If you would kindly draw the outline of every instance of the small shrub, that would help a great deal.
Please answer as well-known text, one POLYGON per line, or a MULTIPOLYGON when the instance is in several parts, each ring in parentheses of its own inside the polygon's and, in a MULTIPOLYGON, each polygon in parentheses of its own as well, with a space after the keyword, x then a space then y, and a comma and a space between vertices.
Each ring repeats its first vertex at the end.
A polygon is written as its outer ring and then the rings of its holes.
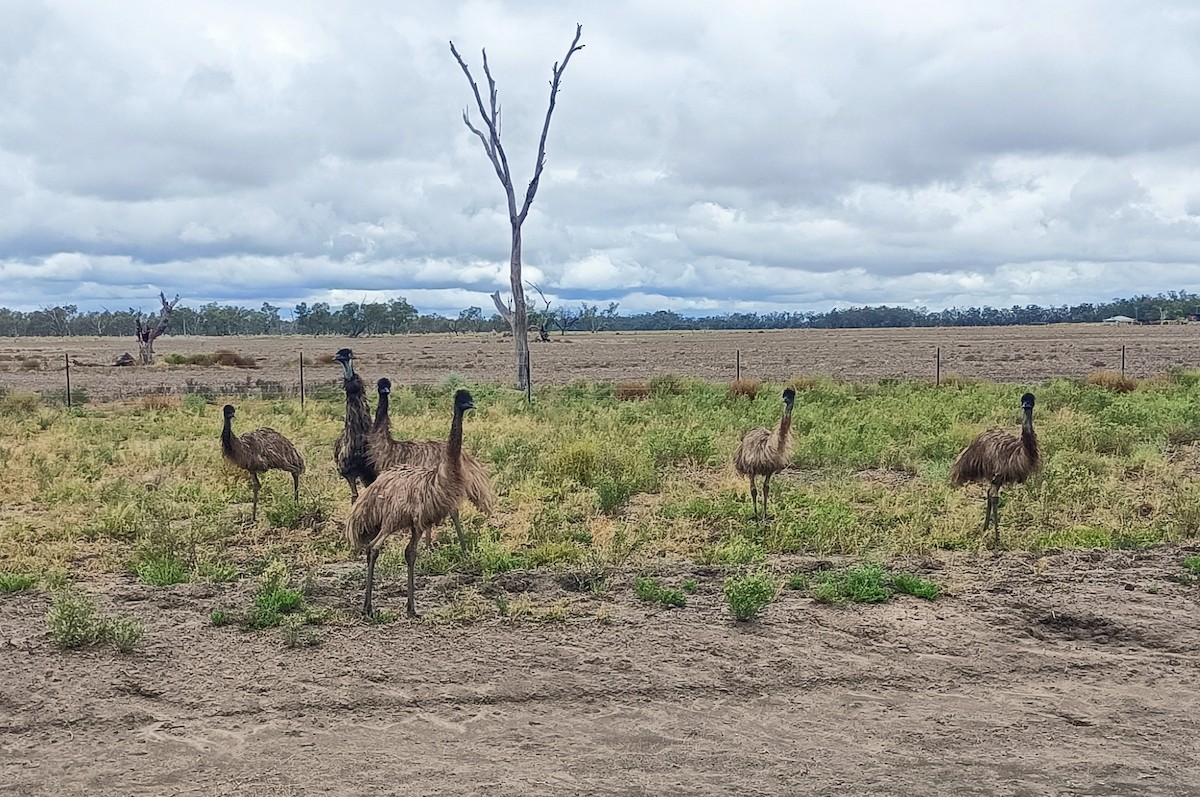
POLYGON ((892 575, 891 580, 892 587, 897 593, 907 594, 927 600, 936 600, 940 595, 940 586, 934 582, 923 579, 911 574, 897 573, 892 575))
POLYGON ((201 562, 197 568, 197 575, 204 581, 216 583, 227 582, 235 580, 239 574, 237 566, 227 562, 211 561, 201 562))
POLYGON ((282 639, 285 647, 292 648, 303 646, 313 646, 320 645, 322 640, 318 632, 306 626, 306 618, 298 615, 285 617, 281 624, 282 639))
POLYGON ((215 627, 222 627, 228 625, 231 619, 228 611, 221 609, 213 609, 210 613, 210 623, 215 627))
POLYGON ((36 357, 30 357, 22 360, 20 367, 23 370, 29 371, 34 370, 40 370, 43 364, 41 359, 36 357))
POLYGON ((657 603, 669 607, 685 607, 687 598, 681 589, 663 587, 657 579, 652 577, 641 577, 636 580, 634 590, 637 597, 644 602, 657 603))
POLYGON ((180 401, 177 397, 165 394, 157 393, 142 396, 138 403, 139 408, 143 410, 159 410, 174 409, 180 407, 180 401))
POLYGON ((26 573, 0 572, 0 593, 13 593, 31 589, 37 584, 38 578, 36 575, 26 573))
POLYGON ((1089 375, 1086 379, 1086 384, 1119 393, 1125 393, 1134 391, 1138 385, 1135 379, 1126 376, 1117 371, 1109 370, 1099 370, 1089 375))
POLYGON ((33 414, 41 404, 41 399, 37 394, 13 391, 0 395, 0 415, 23 416, 33 414))
POLYGON ((698 582, 694 579, 691 578, 681 581, 681 589, 688 594, 695 594, 698 589, 698 582))
POLYGON ((751 378, 743 378, 731 382, 729 388, 729 392, 731 396, 744 396, 750 399, 754 399, 760 391, 762 384, 760 380, 751 378))
POLYGON ((806 590, 810 582, 808 575, 801 573, 791 574, 786 583, 786 588, 790 590, 806 590))
POLYGON ((185 565, 173 556, 165 554, 137 563, 134 568, 140 581, 146 584, 154 586, 168 586, 189 581, 189 573, 185 565))
POLYGON ((683 379, 677 375, 669 373, 654 376, 647 382, 647 388, 650 394, 657 397, 664 396, 679 395, 684 391, 685 383, 683 379))
POLYGON ((724 583, 724 598, 736 620, 742 622, 754 620, 764 608, 772 602, 777 591, 773 579, 767 573, 756 573, 745 576, 727 578, 724 583))
POLYGON ((1185 557, 1182 563, 1184 569, 1190 574, 1194 576, 1200 576, 1200 555, 1192 555, 1185 557))
POLYGON ((266 567, 261 576, 261 585, 254 597, 254 605, 245 618, 246 625, 252 628, 264 628, 278 626, 283 620, 285 615, 293 613, 303 606, 303 596, 301 592, 287 587, 288 573, 286 566, 282 562, 276 561, 266 567))
POLYGON ((126 653, 132 650, 140 640, 143 635, 144 629, 141 622, 134 618, 117 617, 105 620, 105 637, 111 641, 119 652, 126 653))
POLYGON ((199 415, 203 415, 207 407, 208 402, 204 395, 200 393, 189 393, 182 399, 182 406, 184 410, 192 414, 199 415))
POLYGON ((866 565, 857 567, 823 573, 813 579, 811 594, 816 600, 827 603, 842 604, 849 602, 867 603, 887 601, 893 595, 892 591, 885 583, 885 573, 880 565, 866 565))
POLYGON ((54 643, 62 648, 76 648, 97 643, 104 638, 104 622, 97 613, 94 603, 86 595, 72 588, 66 588, 54 593, 51 606, 46 616, 47 629, 54 643))
POLYGON ((647 398, 650 394, 650 389, 647 383, 636 381, 625 381, 617 384, 613 392, 615 398, 622 401, 639 400, 647 398))

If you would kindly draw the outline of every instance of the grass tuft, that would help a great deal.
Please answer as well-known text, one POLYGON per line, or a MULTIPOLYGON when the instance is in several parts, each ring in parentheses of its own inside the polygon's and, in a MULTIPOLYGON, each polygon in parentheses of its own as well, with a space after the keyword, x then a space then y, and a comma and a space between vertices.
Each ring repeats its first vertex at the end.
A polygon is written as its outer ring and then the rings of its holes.
POLYGON ((773 601, 776 595, 776 586, 773 579, 769 574, 760 572, 744 576, 727 578, 724 583, 723 593, 727 605, 737 621, 746 622, 756 619, 762 610, 773 601))
POLYGON ((0 572, 0 592, 5 594, 19 592, 29 590, 34 588, 38 581, 38 576, 27 573, 0 572))
POLYGON ((660 604, 669 608, 676 607, 681 608, 686 606, 686 596, 683 590, 677 588, 665 587, 654 577, 640 577, 635 582, 634 590, 637 597, 644 602, 660 604))
POLYGON ((1137 381, 1116 371, 1110 370, 1101 370, 1091 373, 1086 379, 1086 384, 1119 393, 1126 393, 1134 391, 1137 387, 1137 381))

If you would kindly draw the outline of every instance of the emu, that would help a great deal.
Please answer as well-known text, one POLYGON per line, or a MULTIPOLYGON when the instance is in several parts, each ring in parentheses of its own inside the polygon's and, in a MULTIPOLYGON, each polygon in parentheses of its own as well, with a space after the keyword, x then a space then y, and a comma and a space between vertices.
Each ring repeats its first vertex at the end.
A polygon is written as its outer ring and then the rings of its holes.
POLYGON ((358 482, 367 487, 377 478, 377 472, 368 455, 368 440, 372 421, 362 378, 354 372, 352 349, 342 348, 334 355, 334 359, 342 364, 344 370, 343 385, 346 396, 346 404, 344 426, 342 433, 334 443, 334 458, 339 473, 350 487, 352 504, 358 499, 358 482))
MULTIPOLYGON (((369 455, 376 472, 380 474, 387 470, 404 465, 428 467, 437 465, 443 458, 448 442, 441 440, 396 440, 392 438, 389 412, 391 383, 388 378, 380 378, 377 383, 378 397, 375 420, 369 438, 369 455)), ((468 452, 462 452, 462 463, 464 486, 464 497, 485 514, 490 513, 496 499, 487 470, 477 458, 468 452)), ((459 505, 455 504, 450 514, 462 553, 467 554, 466 540, 459 516, 459 505)), ((432 525, 425 529, 427 547, 432 547, 432 525)))
POLYGON ((376 559, 391 535, 407 532, 409 537, 405 550, 407 570, 407 616, 417 618, 414 597, 414 569, 420 537, 434 526, 444 521, 463 499, 465 491, 462 448, 463 414, 474 406, 471 394, 463 389, 456 392, 450 434, 437 464, 423 466, 404 464, 381 472, 376 480, 365 489, 359 501, 352 506, 346 527, 347 538, 354 551, 367 550, 367 570, 364 615, 373 616, 372 600, 376 559))
POLYGON ((766 522, 770 478, 785 468, 789 460, 791 419, 796 392, 790 387, 783 391, 782 397, 785 407, 777 429, 755 428, 744 433, 734 454, 733 463, 737 474, 749 477, 751 497, 756 519, 758 515, 757 493, 755 477, 762 476, 762 521, 766 522))
POLYGON ((1000 429, 992 429, 982 432, 957 456, 950 473, 950 480, 953 486, 962 486, 972 482, 987 485, 987 500, 983 530, 985 536, 990 525, 994 528, 994 546, 999 546, 999 493, 1004 486, 1023 483, 1041 468, 1041 456, 1033 422, 1034 395, 1026 392, 1021 399, 1023 419, 1020 437, 1000 429))
POLYGON ((298 501, 298 489, 300 477, 306 469, 303 458, 291 441, 270 427, 262 427, 239 437, 232 432, 232 422, 236 410, 231 404, 223 407, 224 424, 221 436, 222 455, 227 460, 250 474, 253 492, 252 522, 256 522, 258 498, 261 486, 259 474, 274 469, 285 470, 293 476, 294 500, 298 501))

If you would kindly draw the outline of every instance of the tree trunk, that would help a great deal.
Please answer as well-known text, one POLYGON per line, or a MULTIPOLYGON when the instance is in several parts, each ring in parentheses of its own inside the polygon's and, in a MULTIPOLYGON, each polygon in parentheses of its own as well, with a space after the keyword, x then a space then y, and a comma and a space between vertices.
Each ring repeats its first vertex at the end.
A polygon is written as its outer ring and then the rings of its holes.
POLYGON ((521 227, 519 222, 513 219, 510 265, 510 285, 513 295, 513 309, 508 319, 513 333, 516 378, 515 383, 518 390, 527 389, 525 364, 529 354, 527 311, 522 279, 522 269, 521 227))

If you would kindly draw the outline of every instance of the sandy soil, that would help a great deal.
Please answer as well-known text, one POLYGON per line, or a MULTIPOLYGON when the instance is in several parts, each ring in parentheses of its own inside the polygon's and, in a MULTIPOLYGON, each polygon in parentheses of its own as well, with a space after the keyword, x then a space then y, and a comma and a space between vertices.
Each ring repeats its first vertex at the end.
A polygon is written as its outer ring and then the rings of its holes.
MULTIPOLYGON (((720 609, 718 573, 694 567, 702 588, 684 610, 652 611, 632 600, 628 583, 617 584, 608 598, 575 594, 580 614, 564 623, 506 625, 497 620, 458 629, 414 623, 325 627, 322 647, 285 650, 276 635, 210 627, 206 613, 240 587, 190 585, 157 590, 124 581, 92 588, 103 606, 136 615, 149 627, 140 651, 124 656, 105 650, 59 653, 43 635, 44 594, 0 597, 0 793, 28 795, 731 794, 1179 795, 1200 793, 1196 738, 1200 728, 1200 587, 1176 583, 1182 549, 1059 555, 1039 561, 1025 554, 951 554, 903 565, 928 571, 957 594, 930 604, 906 597, 885 605, 835 609, 786 592, 757 623, 735 626, 720 609), (616 600, 612 624, 599 624, 593 610, 600 600, 616 600)), ((331 570, 320 579, 317 601, 350 611, 359 601, 358 587, 331 570)), ((565 594, 550 575, 521 574, 494 583, 548 600, 565 594)), ((432 609, 447 577, 423 579, 418 588, 423 610, 432 609)), ((382 606, 401 607, 400 585, 393 578, 383 585, 382 606)))
MULTIPOLYGON (((776 381, 799 374, 828 375, 845 379, 934 378, 936 349, 941 348, 943 372, 1024 384, 1058 376, 1083 376, 1099 368, 1120 368, 1122 344, 1126 346, 1127 373, 1134 376, 1158 375, 1173 367, 1200 368, 1200 325, 1117 327, 1097 325, 869 330, 818 330, 572 334, 533 346, 532 367, 535 384, 561 384, 577 379, 608 381, 643 378, 666 372, 720 381, 734 378, 737 351, 741 352, 743 375, 776 381)), ((87 388, 92 399, 109 400, 155 392, 180 392, 206 385, 220 393, 253 395, 298 389, 300 351, 310 360, 348 345, 354 349, 369 374, 387 375, 397 382, 437 383, 454 371, 477 383, 510 381, 511 339, 486 334, 398 336, 357 339, 294 337, 164 337, 157 344, 158 353, 209 353, 224 347, 257 358, 259 368, 160 366, 149 369, 107 367, 114 357, 130 348, 131 338, 0 338, 0 387, 52 392, 64 389, 64 353, 73 359, 72 386, 87 388)), ((306 368, 306 386, 336 383, 340 370, 333 364, 306 368)))

